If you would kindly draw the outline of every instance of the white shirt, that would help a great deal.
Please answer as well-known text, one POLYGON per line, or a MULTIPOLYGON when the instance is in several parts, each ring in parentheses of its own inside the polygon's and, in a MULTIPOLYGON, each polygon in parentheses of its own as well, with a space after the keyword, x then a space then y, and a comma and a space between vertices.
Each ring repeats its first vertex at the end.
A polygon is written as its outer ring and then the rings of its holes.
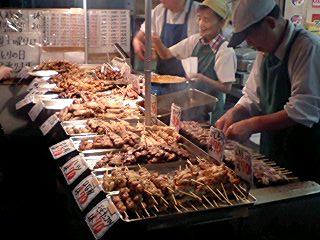
MULTIPOLYGON (((163 28, 165 10, 166 8, 162 5, 164 4, 158 4, 152 11, 152 24, 151 29, 152 31, 160 36, 163 28)), ((188 25, 187 35, 190 36, 194 34, 199 32, 198 24, 196 22, 197 13, 197 9, 199 5, 199 3, 193 0, 187 23, 188 25)), ((172 24, 183 24, 185 20, 185 17, 188 11, 190 3, 191 0, 187 0, 185 6, 184 10, 181 12, 176 13, 169 10, 167 12, 167 23, 172 24)), ((140 30, 145 33, 145 21, 141 26, 140 30)))
MULTIPOLYGON (((228 43, 226 40, 220 47, 216 54, 215 63, 214 69, 217 74, 219 81, 224 83, 229 82, 235 82, 235 74, 237 66, 237 61, 234 49, 227 47, 228 43)), ((201 38, 200 34, 195 34, 185 39, 173 46, 169 48, 173 56, 179 59, 184 59, 192 56, 192 52, 201 38)))
MULTIPOLYGON (((318 123, 320 118, 320 38, 317 36, 310 33, 300 35, 292 47, 288 63, 288 71, 291 83, 291 96, 286 104, 284 108, 290 118, 296 122, 304 125, 308 127, 312 127, 314 123, 318 123)), ((248 110, 252 116, 259 115, 261 114, 261 110, 259 100, 259 89, 261 78, 262 80, 261 66, 264 60, 264 54, 259 52, 255 61, 254 65, 247 82, 243 90, 244 95, 237 104, 240 104, 248 110)), ((279 46, 274 55, 281 60, 283 60, 289 43, 292 37, 295 27, 290 21, 287 31, 287 34, 284 40, 279 46)))

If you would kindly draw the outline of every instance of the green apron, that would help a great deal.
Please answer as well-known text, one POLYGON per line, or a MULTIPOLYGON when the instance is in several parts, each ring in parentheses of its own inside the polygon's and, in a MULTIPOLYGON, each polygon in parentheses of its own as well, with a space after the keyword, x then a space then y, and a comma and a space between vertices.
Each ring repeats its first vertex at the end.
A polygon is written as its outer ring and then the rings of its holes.
MULTIPOLYGON (((275 161, 279 164, 291 170, 301 178, 306 179, 320 181, 320 125, 319 123, 310 128, 306 127, 300 124, 282 130, 263 132, 261 135, 260 152, 275 161)), ((281 61, 272 54, 270 54, 266 57, 262 66, 262 76, 260 92, 260 103, 263 115, 270 114, 283 110, 285 105, 291 95, 291 83, 288 71, 288 63, 290 52, 295 41, 299 35, 304 30, 299 30, 294 32, 292 39, 288 46, 284 59, 281 61)))
MULTIPOLYGON (((214 69, 215 63, 216 54, 209 45, 205 45, 199 42, 198 43, 192 52, 192 56, 198 58, 198 71, 204 75, 210 78, 214 81, 218 81, 218 77, 214 69)), ((216 97, 218 101, 214 110, 212 113, 211 124, 214 125, 215 123, 224 113, 225 98, 226 98, 225 94, 220 91, 215 90, 208 84, 201 82, 195 84, 196 88, 204 92, 216 97)), ((221 41, 220 45, 217 48, 217 52, 220 47, 225 41, 221 41)))

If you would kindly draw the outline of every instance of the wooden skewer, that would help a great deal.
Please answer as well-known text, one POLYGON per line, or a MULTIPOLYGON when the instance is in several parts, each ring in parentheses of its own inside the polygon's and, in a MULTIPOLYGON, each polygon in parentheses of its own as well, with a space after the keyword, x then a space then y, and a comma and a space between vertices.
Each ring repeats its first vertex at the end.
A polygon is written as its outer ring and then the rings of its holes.
POLYGON ((190 191, 191 196, 192 195, 197 199, 202 202, 202 199, 193 192, 190 191))
POLYGON ((174 205, 175 209, 180 213, 182 213, 182 211, 176 206, 178 205, 174 205))
POLYGON ((181 204, 178 205, 183 208, 185 211, 190 211, 186 208, 181 204))
MULTIPOLYGON (((253 195, 249 193, 251 192, 247 192, 246 188, 245 190, 240 184, 239 187, 239 188, 245 192, 248 193, 249 196, 253 198, 255 197, 253 196, 251 196, 253 195)), ((240 190, 240 192, 241 192, 241 191, 240 190)))
POLYGON ((220 207, 219 206, 215 200, 213 198, 213 203, 214 203, 216 207, 220 207))
POLYGON ((210 186, 206 185, 206 186, 215 196, 217 198, 222 202, 223 201, 215 192, 210 186))
POLYGON ((137 211, 135 209, 135 213, 139 219, 141 218, 137 211))
POLYGON ((174 194, 170 195, 172 196, 174 203, 174 205, 177 205, 177 202, 175 198, 174 194))
POLYGON ((199 211, 198 210, 194 205, 190 203, 190 205, 195 211, 199 211))
POLYGON ((210 204, 210 206, 214 208, 214 205, 206 198, 207 197, 203 195, 202 197, 210 204))
POLYGON ((232 205, 232 203, 224 196, 225 195, 221 193, 221 192, 218 188, 216 189, 217 191, 220 195, 221 196, 222 196, 225 201, 230 205, 232 205))
POLYGON ((243 197, 244 198, 246 199, 248 197, 236 186, 238 185, 233 184, 233 185, 237 190, 243 197))
POLYGON ((286 179, 291 180, 298 180, 300 178, 296 177, 289 177, 286 179))
POLYGON ((187 160, 187 162, 190 166, 194 166, 193 165, 190 161, 191 160, 187 160))
POLYGON ((185 192, 181 190, 178 191, 183 194, 196 199, 200 201, 202 201, 202 199, 197 196, 193 196, 192 194, 185 192))
POLYGON ((158 213, 159 213, 159 209, 154 205, 153 206, 158 213))
POLYGON ((221 186, 224 194, 227 199, 229 200, 228 196, 224 187, 223 183, 220 183, 221 186))
POLYGON ((166 200, 166 199, 161 196, 162 197, 160 197, 163 202, 167 205, 169 205, 169 204, 166 200))
POLYGON ((123 212, 125 216, 125 219, 129 219, 129 217, 126 211, 123 212))
POLYGON ((193 179, 191 179, 191 181, 203 186, 206 185, 202 183, 193 179))
POLYGON ((238 196, 237 196, 233 190, 232 191, 232 192, 238 202, 240 200, 238 196))
POLYGON ((141 205, 148 217, 150 217, 150 214, 149 213, 145 207, 142 203, 141 201, 141 205))

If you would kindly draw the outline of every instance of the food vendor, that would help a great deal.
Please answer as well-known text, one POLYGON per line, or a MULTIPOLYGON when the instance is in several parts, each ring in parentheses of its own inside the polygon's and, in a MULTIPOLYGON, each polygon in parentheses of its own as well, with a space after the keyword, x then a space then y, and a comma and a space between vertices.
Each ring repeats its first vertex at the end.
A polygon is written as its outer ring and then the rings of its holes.
POLYGON ((197 20, 199 27, 200 34, 195 34, 169 48, 166 47, 157 36, 153 36, 154 47, 159 55, 163 59, 169 59, 176 56, 179 59, 184 59, 190 57, 198 57, 198 74, 189 74, 189 78, 196 83, 195 84, 196 88, 218 98, 218 102, 212 115, 211 122, 212 124, 224 114, 225 94, 231 91, 232 84, 235 80, 236 64, 236 56, 233 48, 228 48, 228 43, 222 35, 222 30, 229 16, 229 9, 225 0, 206 0, 197 8, 197 20))
POLYGON ((12 68, 6 67, 5 65, 1 65, 1 62, 0 64, 0 81, 2 81, 6 79, 10 78, 10 77, 12 73, 12 68))
MULTIPOLYGON (((196 21, 196 10, 199 3, 191 0, 161 0, 161 3, 152 10, 152 32, 160 36, 165 46, 169 47, 198 32, 198 27, 196 21)), ((158 59, 157 66, 157 74, 164 74, 181 76, 185 75, 181 62, 174 58, 164 61, 158 59)), ((136 55, 137 55, 140 65, 144 59, 145 47, 145 23, 143 23, 139 31, 133 39, 133 47, 136 55)), ((135 70, 143 70, 143 68, 137 66, 135 70)))
POLYGON ((319 181, 320 177, 320 127, 319 123, 320 111, 320 38, 305 30, 297 28, 290 22, 282 17, 279 6, 272 0, 240 0, 233 14, 234 32, 229 44, 233 48, 245 40, 248 44, 255 48, 259 51, 251 73, 244 89, 244 95, 239 101, 234 108, 230 109, 222 118, 217 121, 216 126, 224 131, 227 137, 241 142, 247 140, 251 134, 261 132, 260 150, 263 154, 287 168, 293 170, 298 176, 319 181))

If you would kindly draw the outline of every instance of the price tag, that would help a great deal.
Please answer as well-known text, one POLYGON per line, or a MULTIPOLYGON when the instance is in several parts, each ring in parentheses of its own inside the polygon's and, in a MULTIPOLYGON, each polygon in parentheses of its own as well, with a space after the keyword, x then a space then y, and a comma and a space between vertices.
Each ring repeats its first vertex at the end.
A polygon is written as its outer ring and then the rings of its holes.
POLYGON ((62 172, 62 173, 66 180, 68 184, 69 185, 73 183, 87 168, 88 170, 88 166, 84 160, 82 156, 78 155, 71 159, 60 168, 62 172))
POLYGON ((208 143, 208 154, 213 158, 222 163, 224 154, 225 142, 226 142, 224 134, 222 131, 212 126, 210 128, 208 143))
POLYGON ((153 117, 157 117, 157 107, 158 109, 157 104, 157 96, 152 94, 151 95, 151 114, 153 117))
POLYGON ((33 99, 32 97, 26 97, 17 103, 16 104, 16 110, 18 110, 30 103, 32 103, 33 99))
POLYGON ((67 139, 54 145, 49 148, 52 155, 54 159, 57 159, 63 156, 64 156, 69 153, 76 150, 76 149, 71 140, 69 139, 67 139))
POLYGON ((35 121, 35 120, 43 109, 44 107, 43 103, 42 102, 38 102, 38 103, 34 105, 31 109, 28 114, 31 120, 34 121, 35 121))
POLYGON ((98 239, 102 237, 114 223, 118 221, 120 216, 119 213, 110 198, 110 196, 102 201, 86 215, 86 222, 95 238, 96 239, 98 239))
POLYGON ((55 114, 54 114, 48 118, 40 127, 40 129, 44 136, 59 122, 59 119, 57 115, 55 114))
POLYGON ((91 175, 87 177, 78 184, 72 192, 73 195, 80 209, 83 211, 89 204, 102 190, 102 188, 99 183, 95 176, 91 175))
POLYGON ((248 182, 250 185, 251 187, 253 184, 253 176, 252 159, 251 154, 245 149, 239 145, 237 144, 235 148, 235 170, 236 174, 244 180, 248 182))
POLYGON ((181 107, 178 106, 173 103, 172 102, 171 109, 170 126, 170 127, 174 127, 175 128, 177 132, 179 132, 181 124, 181 111, 182 113, 181 107))
POLYGON ((29 84, 28 89, 29 90, 30 90, 35 87, 37 87, 39 83, 43 82, 47 82, 46 81, 40 78, 36 78, 29 84))

